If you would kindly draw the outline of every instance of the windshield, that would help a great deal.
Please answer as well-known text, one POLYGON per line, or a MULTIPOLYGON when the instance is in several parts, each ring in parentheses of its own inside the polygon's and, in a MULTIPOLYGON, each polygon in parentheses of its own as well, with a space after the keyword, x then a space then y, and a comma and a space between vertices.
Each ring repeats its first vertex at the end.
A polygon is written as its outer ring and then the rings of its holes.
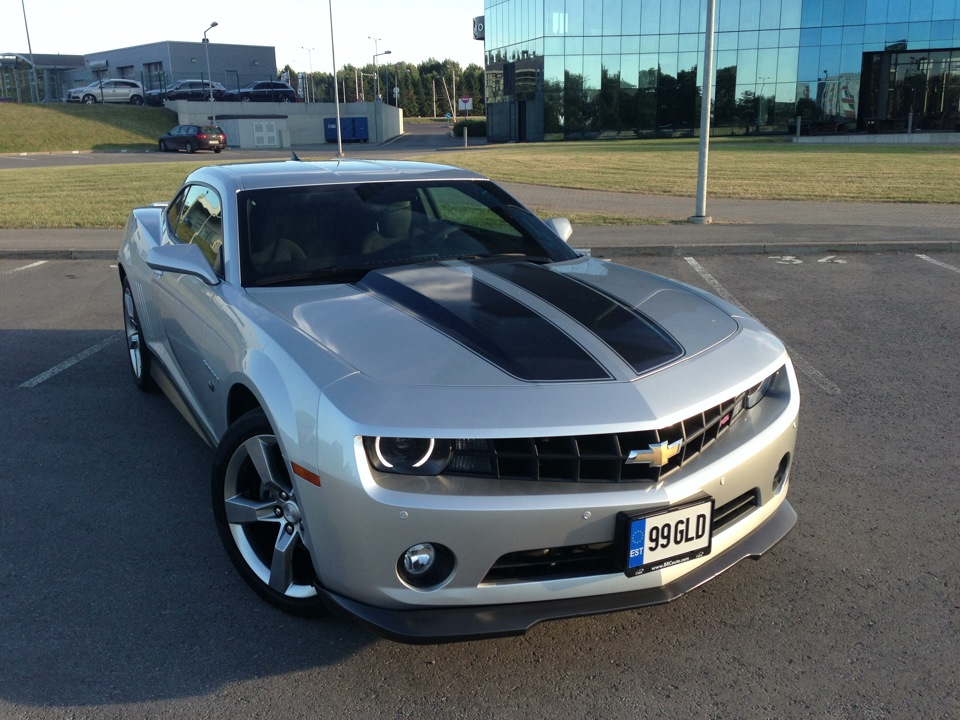
POLYGON ((351 282, 376 268, 455 259, 476 259, 505 256, 542 263, 574 259, 578 255, 541 222, 495 184, 484 181, 407 181, 269 189, 243 192, 238 197, 242 284, 246 286, 341 282, 351 282))

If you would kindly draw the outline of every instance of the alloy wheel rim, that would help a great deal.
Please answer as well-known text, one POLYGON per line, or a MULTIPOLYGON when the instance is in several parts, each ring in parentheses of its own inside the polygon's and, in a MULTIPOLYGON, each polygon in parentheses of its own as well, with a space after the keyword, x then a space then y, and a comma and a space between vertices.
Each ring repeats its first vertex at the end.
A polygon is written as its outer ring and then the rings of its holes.
POLYGON ((142 374, 142 356, 140 344, 140 329, 137 321, 134 304, 131 292, 128 287, 124 290, 125 324, 125 332, 129 358, 133 372, 136 378, 141 378, 142 374))
POLYGON ((275 437, 271 435, 258 435, 248 439, 236 449, 228 464, 224 481, 224 507, 229 531, 240 554, 248 568, 268 587, 287 598, 302 599, 317 596, 316 588, 305 575, 312 575, 312 569, 305 566, 309 559, 300 509, 275 437))

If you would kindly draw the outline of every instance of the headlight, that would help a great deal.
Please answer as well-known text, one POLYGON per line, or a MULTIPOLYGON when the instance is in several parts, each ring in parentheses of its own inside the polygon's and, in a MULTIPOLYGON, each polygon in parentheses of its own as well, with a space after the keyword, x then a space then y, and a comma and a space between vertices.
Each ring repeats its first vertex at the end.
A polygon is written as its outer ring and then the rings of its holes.
POLYGON ((387 437, 364 437, 364 446, 371 465, 377 469, 386 472, 415 475, 436 475, 443 472, 450 460, 452 453, 452 446, 449 440, 441 440, 430 438, 387 437))
POLYGON ((764 397, 772 386, 779 374, 779 370, 765 379, 760 383, 747 390, 745 401, 745 405, 748 409, 756 406, 764 397))

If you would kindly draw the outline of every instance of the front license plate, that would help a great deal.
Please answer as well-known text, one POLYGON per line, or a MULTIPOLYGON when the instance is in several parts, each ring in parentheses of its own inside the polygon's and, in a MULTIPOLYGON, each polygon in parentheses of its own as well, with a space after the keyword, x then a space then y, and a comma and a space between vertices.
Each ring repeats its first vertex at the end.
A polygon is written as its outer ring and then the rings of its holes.
POLYGON ((639 512, 623 512, 618 514, 617 545, 621 554, 624 573, 630 577, 658 570, 709 555, 711 550, 713 499, 662 510, 639 512))

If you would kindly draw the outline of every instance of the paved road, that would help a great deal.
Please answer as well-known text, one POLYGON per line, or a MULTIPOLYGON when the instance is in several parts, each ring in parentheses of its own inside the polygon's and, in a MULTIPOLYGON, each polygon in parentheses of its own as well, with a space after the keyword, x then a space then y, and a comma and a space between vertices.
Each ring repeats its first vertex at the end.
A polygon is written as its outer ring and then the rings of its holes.
POLYGON ((955 662, 960 618, 960 494, 955 447, 960 385, 954 353, 960 342, 960 269, 956 254, 859 253, 786 258, 751 255, 696 257, 698 267, 680 256, 625 259, 725 295, 755 314, 783 338, 801 366, 802 407, 798 452, 789 493, 801 519, 795 530, 761 562, 745 562, 670 606, 546 624, 524 637, 442 646, 409 647, 378 639, 341 620, 304 621, 284 616, 258 601, 231 569, 214 530, 207 485, 211 454, 162 396, 140 394, 130 382, 120 334, 119 286, 109 260, 31 262, 0 258, 0 428, 5 441, 0 458, 0 548, 0 718, 447 718, 960 718, 960 665, 955 662))

